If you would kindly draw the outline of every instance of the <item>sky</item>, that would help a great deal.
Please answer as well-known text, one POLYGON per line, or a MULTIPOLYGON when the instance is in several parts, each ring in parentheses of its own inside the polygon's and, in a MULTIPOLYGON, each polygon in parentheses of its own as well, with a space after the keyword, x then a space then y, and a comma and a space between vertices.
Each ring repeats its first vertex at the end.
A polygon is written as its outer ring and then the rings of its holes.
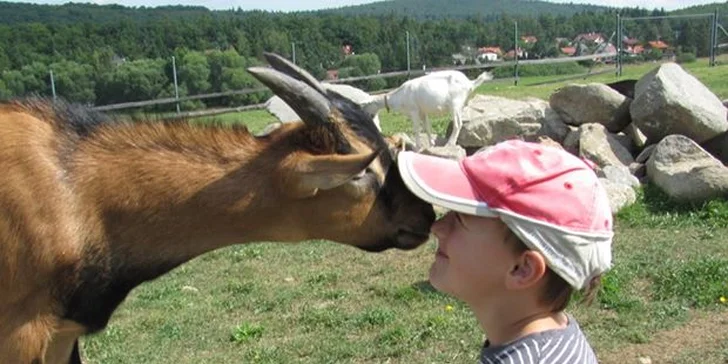
MULTIPOLYGON (((311 10, 369 3, 379 0, 73 0, 77 3, 90 2, 101 4, 109 4, 113 3, 128 6, 145 6, 176 5, 203 6, 213 10, 230 9, 239 7, 244 10, 259 9, 273 11, 288 11, 311 10)), ((637 6, 650 9, 659 8, 670 10, 696 5, 720 2, 720 0, 545 0, 557 3, 584 3, 622 7, 626 6, 633 7, 637 6)), ((27 2, 45 4, 63 4, 70 0, 9 0, 15 2, 27 2)))

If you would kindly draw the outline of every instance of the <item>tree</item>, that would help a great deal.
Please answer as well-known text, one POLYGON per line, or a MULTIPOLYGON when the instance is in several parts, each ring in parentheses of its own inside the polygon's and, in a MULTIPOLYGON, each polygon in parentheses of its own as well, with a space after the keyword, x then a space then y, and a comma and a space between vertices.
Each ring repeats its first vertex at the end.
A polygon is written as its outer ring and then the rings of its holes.
MULTIPOLYGON (((380 72, 381 68, 381 63, 378 56, 372 53, 364 53, 362 54, 348 56, 341 64, 340 74, 340 78, 374 75, 380 72), (343 76, 341 71, 343 68, 343 76)), ((386 82, 380 78, 373 79, 353 82, 353 85, 368 91, 378 90, 386 87, 386 82)))
POLYGON ((192 51, 184 55, 178 67, 178 83, 185 85, 188 91, 192 94, 202 94, 210 90, 210 67, 207 58, 202 52, 192 51))
POLYGON ((3 71, 2 76, 2 80, 6 88, 7 92, 9 92, 10 96, 21 96, 26 94, 24 85, 23 80, 23 74, 18 70, 12 70, 8 71, 3 71))
POLYGON ((3 46, 4 45, 0 44, 0 70, 6 70, 10 69, 11 63, 10 65, 10 60, 7 56, 3 46))
MULTIPOLYGON (((39 62, 34 62, 22 67, 20 71, 20 77, 24 93, 25 94, 49 95, 51 94, 49 69, 46 64, 39 62)), ((18 97, 24 94, 17 94, 18 97)))
POLYGON ((10 99, 13 95, 11 91, 6 86, 3 80, 1 78, 0 81, 0 100, 10 99))
POLYGON ((71 61, 64 61, 52 64, 50 66, 54 73, 54 81, 57 94, 70 101, 86 103, 92 104, 96 100, 95 89, 95 81, 93 77, 93 69, 91 65, 81 64, 71 61))
POLYGON ((143 59, 123 63, 112 71, 102 76, 97 82, 96 86, 97 104, 107 104, 119 102, 147 100, 157 98, 161 92, 169 82, 164 72, 164 69, 166 61, 162 59, 143 59))

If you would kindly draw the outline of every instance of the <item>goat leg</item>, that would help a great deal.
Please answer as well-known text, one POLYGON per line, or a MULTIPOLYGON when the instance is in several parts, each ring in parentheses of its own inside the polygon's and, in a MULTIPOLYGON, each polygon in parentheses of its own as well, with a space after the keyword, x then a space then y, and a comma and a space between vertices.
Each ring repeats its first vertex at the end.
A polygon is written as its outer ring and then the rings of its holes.
MULTIPOLYGON (((413 132, 417 151, 422 150, 421 136, 422 128, 421 124, 422 122, 417 112, 410 113, 410 118, 412 122, 413 128, 413 132)), ((429 135, 428 138, 429 140, 429 135)))
POLYGON ((432 126, 427 114, 424 114, 423 116, 425 129, 427 133, 427 138, 428 146, 434 146, 435 144, 435 140, 437 136, 435 134, 432 129, 432 126))
POLYGON ((460 111, 453 111, 453 127, 450 135, 447 142, 447 146, 454 146, 457 142, 461 130, 463 125, 460 111))

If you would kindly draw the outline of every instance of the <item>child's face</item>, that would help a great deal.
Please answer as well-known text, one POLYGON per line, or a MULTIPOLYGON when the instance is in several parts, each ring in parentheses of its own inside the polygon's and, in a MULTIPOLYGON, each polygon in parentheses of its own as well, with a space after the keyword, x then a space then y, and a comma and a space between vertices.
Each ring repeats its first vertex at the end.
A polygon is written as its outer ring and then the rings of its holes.
POLYGON ((505 224, 499 218, 486 218, 450 212, 432 225, 431 231, 438 239, 439 248, 430 270, 430 283, 439 290, 471 303, 499 295, 504 292, 507 275, 514 265, 518 255, 510 245, 505 241, 509 233, 505 224))

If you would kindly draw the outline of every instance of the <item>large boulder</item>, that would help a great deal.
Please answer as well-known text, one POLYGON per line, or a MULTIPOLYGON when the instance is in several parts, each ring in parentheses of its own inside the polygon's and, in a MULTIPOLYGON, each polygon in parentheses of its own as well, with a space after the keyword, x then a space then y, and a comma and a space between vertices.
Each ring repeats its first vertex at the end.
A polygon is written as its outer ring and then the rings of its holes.
MULTIPOLYGON (((603 168, 597 172, 598 176, 619 184, 626 185, 632 187, 638 187, 640 183, 639 179, 633 174, 630 167, 608 165, 603 168)), ((635 170, 637 167, 635 166, 635 170)), ((634 163, 632 165, 636 164, 634 163)))
POLYGON ((647 162, 647 174, 650 180, 672 198, 679 201, 690 202, 704 202, 716 198, 728 196, 728 168, 712 156, 691 139, 682 135, 672 135, 666 137, 658 143, 647 162))
POLYGON ((635 123, 630 123, 623 131, 624 134, 628 136, 632 139, 633 146, 638 150, 642 150, 646 145, 647 141, 647 137, 640 131, 638 127, 633 124, 635 123))
POLYGON ((443 146, 434 146, 423 149, 420 153, 427 155, 435 156, 448 159, 456 160, 460 160, 466 157, 466 150, 458 145, 447 145, 443 146))
MULTIPOLYGON (((536 99, 516 100, 500 97, 478 94, 471 99, 463 110, 463 126, 459 136, 457 144, 467 149, 493 145, 504 140, 520 137, 526 137, 540 135, 545 135, 557 141, 562 141, 569 129, 565 125, 544 100, 536 99)), ((447 135, 451 134, 452 122, 447 131, 447 135)))
POLYGON ((579 151, 579 156, 587 158, 602 168, 610 165, 615 166, 627 167, 635 161, 631 154, 618 140, 613 134, 609 133, 603 125, 599 124, 586 124, 579 127, 578 147, 579 151))
POLYGON ((529 97, 522 100, 538 110, 542 110, 543 114, 543 118, 541 120, 542 128, 538 131, 536 136, 545 136, 559 143, 563 141, 570 131, 569 126, 564 122, 559 114, 550 106, 549 102, 539 98, 529 97))
POLYGON ((634 101, 630 104, 630 112, 634 123, 647 137, 650 144, 658 142, 667 135, 676 134, 684 135, 699 143, 703 142, 728 130, 726 107, 721 103, 720 99, 698 80, 674 63, 666 63, 656 68, 641 78, 636 85, 634 101))
MULTIPOLYGON (((321 83, 321 86, 326 90, 332 90, 353 101, 358 104, 362 104, 370 101, 374 98, 370 94, 358 88, 344 84, 321 83)), ((300 117, 279 97, 275 95, 265 102, 266 109, 283 123, 291 122, 300 120, 300 117)), ((380 123, 378 115, 375 115, 373 120, 378 129, 381 130, 380 123)))
POLYGON ((622 131, 630 122, 629 115, 629 107, 631 100, 612 88, 602 83, 591 83, 584 85, 572 84, 561 88, 552 94, 549 101, 551 106, 561 117, 566 124, 578 126, 585 124, 598 123, 604 125, 610 132, 615 133, 622 131))
POLYGON ((636 201, 636 191, 628 185, 615 182, 605 178, 599 178, 600 182, 605 189, 609 200, 611 212, 615 214, 625 207, 634 204, 636 201))

